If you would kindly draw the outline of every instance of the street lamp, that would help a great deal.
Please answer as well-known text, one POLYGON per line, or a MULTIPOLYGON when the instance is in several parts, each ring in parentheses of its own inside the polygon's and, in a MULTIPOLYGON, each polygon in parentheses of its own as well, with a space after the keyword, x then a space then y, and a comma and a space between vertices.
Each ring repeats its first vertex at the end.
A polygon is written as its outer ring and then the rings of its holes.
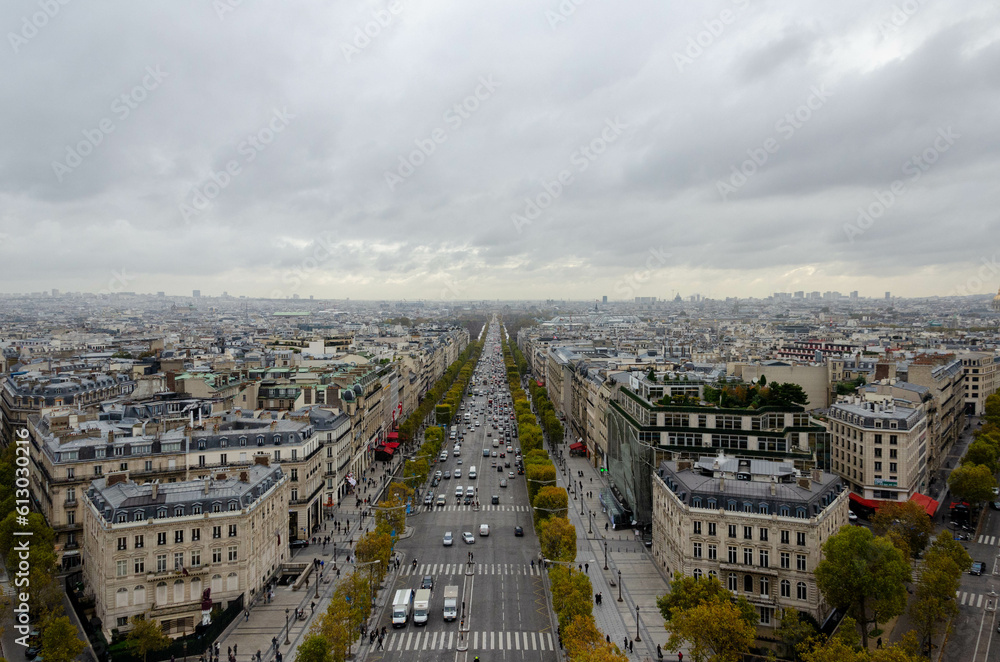
POLYGON ((286 619, 286 633, 284 645, 290 645, 289 634, 289 617, 290 609, 286 607, 285 611, 286 619))
POLYGON ((618 602, 622 602, 623 600, 621 590, 621 572, 620 568, 617 572, 618 576, 618 583, 619 593, 618 602))
POLYGON ((635 641, 639 642, 641 641, 639 627, 639 614, 640 608, 638 604, 636 604, 636 632, 635 641))
POLYGON ((604 570, 608 570, 607 555, 608 545, 607 538, 605 538, 604 541, 604 570))

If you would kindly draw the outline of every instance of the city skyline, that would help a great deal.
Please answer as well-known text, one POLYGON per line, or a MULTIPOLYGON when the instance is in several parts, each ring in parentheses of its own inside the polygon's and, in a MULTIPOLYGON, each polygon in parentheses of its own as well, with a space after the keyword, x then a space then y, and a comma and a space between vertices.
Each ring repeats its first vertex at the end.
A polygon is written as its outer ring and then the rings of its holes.
POLYGON ((998 155, 997 84, 988 74, 1000 65, 996 7, 984 1, 946 8, 919 3, 780 6, 736 0, 694 6, 641 2, 628 10, 577 0, 456 5, 447 3, 263 7, 225 1, 155 7, 113 2, 83 11, 74 4, 19 2, 0 7, 7 43, 0 239, 6 249, 0 288, 5 291, 157 292, 277 298, 376 300, 632 300, 636 297, 766 298, 774 292, 859 291, 866 298, 994 294, 1000 281, 1000 264, 989 240, 998 233, 998 155))

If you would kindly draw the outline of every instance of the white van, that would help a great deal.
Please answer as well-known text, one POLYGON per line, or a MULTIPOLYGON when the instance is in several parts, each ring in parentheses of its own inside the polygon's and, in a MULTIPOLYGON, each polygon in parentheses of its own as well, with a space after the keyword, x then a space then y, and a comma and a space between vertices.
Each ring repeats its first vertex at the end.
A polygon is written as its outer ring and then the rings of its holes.
POLYGON ((461 455, 461 446, 457 445, 453 447, 453 455, 457 457, 461 455))
POLYGON ((465 496, 470 497, 474 497, 475 495, 475 488, 472 486, 466 486, 465 496))
POLYGON ((392 622, 394 628, 405 626, 408 620, 413 601, 413 591, 410 589, 401 589, 396 592, 395 598, 393 603, 392 622))
POLYGON ((477 477, 477 470, 475 465, 471 466, 469 471, 468 476, 471 479, 476 479, 477 477))
POLYGON ((455 494, 456 497, 460 498, 462 497, 464 493, 463 489, 461 485, 457 485, 456 487, 455 494))

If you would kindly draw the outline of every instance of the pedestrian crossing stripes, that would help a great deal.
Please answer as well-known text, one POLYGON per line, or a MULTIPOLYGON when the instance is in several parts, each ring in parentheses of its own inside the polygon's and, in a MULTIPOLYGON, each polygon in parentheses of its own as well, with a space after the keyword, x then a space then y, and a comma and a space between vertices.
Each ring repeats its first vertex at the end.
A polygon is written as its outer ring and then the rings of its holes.
MULTIPOLYGON (((521 505, 512 506, 508 505, 503 505, 483 504, 479 506, 479 512, 496 512, 500 511, 513 512, 527 512, 531 510, 529 506, 521 505)), ((448 512, 463 511, 476 511, 475 506, 469 505, 449 505, 438 507, 433 510, 438 511, 444 511, 448 512)))
POLYGON ((980 544, 994 545, 996 542, 998 537, 996 536, 980 535, 977 542, 980 544))
POLYGON ((960 592, 956 591, 956 599, 961 606, 967 606, 976 608, 980 608, 991 599, 989 595, 962 591, 960 592))
MULTIPOLYGON (((503 563, 475 563, 475 575, 525 575, 536 576, 541 574, 541 569, 539 565, 530 565, 503 563)), ((469 564, 461 563, 452 563, 450 564, 420 564, 415 568, 411 564, 400 567, 400 575, 404 576, 449 575, 465 575, 469 564)))
POLYGON ((394 632, 389 634, 384 646, 385 651, 452 650, 460 643, 468 642, 469 649, 480 650, 549 651, 555 650, 555 643, 551 632, 503 631, 480 631, 457 633, 453 631, 447 632, 432 632, 424 630, 413 630, 405 632, 394 632))

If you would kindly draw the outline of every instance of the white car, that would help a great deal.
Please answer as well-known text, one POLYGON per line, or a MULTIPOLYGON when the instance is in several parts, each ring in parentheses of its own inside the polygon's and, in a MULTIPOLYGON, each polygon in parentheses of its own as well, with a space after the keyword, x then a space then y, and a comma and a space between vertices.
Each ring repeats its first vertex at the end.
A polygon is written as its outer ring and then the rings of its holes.
POLYGON ((481 524, 479 531, 480 536, 486 537, 489 536, 490 531, 489 529, 489 525, 487 524, 481 524))
POLYGON ((463 532, 463 539, 466 544, 475 544, 475 538, 471 532, 463 532))
POLYGON ((449 531, 444 534, 443 543, 444 546, 453 546, 453 538, 452 533, 453 532, 449 531))
POLYGON ((458 479, 461 478, 462 470, 458 468, 456 468, 453 473, 454 478, 458 479))

